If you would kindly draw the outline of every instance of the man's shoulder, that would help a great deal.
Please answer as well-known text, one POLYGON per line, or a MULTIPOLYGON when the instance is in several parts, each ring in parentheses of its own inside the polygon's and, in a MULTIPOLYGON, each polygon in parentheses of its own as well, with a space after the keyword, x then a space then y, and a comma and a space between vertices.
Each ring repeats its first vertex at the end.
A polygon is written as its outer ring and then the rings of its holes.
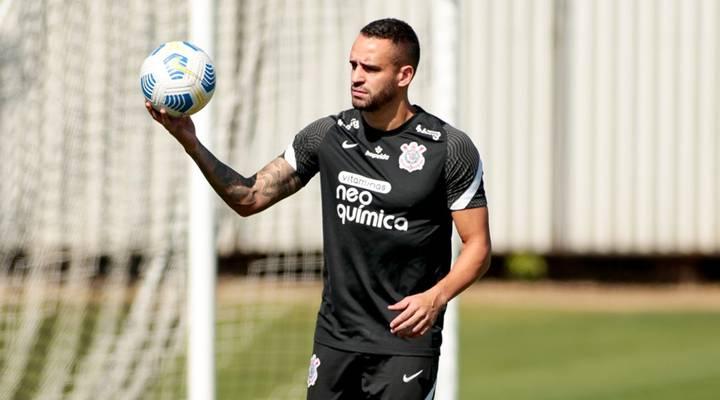
POLYGON ((449 142, 464 141, 469 140, 468 135, 463 131, 448 123, 439 117, 430 113, 418 106, 414 106, 418 109, 418 114, 412 126, 408 127, 412 130, 420 134, 426 135, 430 137, 435 141, 449 142))

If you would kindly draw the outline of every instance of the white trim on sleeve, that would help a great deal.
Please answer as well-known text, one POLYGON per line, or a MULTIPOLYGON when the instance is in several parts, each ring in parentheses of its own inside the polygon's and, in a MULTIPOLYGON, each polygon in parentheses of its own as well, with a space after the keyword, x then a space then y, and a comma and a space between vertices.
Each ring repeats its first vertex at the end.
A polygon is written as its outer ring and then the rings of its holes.
POLYGON ((478 158, 478 167, 475 174, 474 178, 472 182, 463 194, 451 205, 450 210, 454 210, 453 211, 465 209, 472 199, 476 193, 482 181, 483 171, 482 164, 482 160, 478 158))
POLYGON ((297 170, 297 164, 293 143, 290 143, 288 147, 286 149, 284 153, 284 157, 285 159, 296 172, 297 170))

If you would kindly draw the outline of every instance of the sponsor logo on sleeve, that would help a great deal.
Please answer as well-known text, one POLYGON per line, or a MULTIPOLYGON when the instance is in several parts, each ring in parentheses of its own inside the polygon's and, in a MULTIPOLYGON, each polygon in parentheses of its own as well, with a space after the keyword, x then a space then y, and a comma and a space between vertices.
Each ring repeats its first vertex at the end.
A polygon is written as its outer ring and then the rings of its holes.
POLYGON ((355 130, 359 129, 359 120, 355 118, 353 118, 347 123, 343 120, 339 118, 338 118, 337 122, 338 126, 339 126, 348 130, 355 130))
POLYGON ((432 136, 433 140, 437 141, 440 139, 441 133, 440 131, 432 130, 428 129, 424 127, 420 124, 419 123, 416 127, 416 132, 427 135, 432 136))

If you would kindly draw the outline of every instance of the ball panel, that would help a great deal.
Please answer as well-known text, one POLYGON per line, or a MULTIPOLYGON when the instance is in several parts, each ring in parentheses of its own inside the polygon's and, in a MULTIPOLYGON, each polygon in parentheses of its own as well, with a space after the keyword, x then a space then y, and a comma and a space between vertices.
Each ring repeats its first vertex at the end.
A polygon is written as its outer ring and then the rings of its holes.
POLYGON ((156 80, 153 74, 149 73, 142 76, 141 79, 141 88, 143 92, 144 96, 147 100, 152 101, 154 89, 156 84, 156 80))
POLYGON ((187 111, 187 114, 192 114, 198 111, 204 107, 209 101, 211 95, 206 94, 201 86, 195 86, 191 88, 191 94, 195 102, 192 108, 187 111))
POLYGON ((206 93, 213 93, 215 86, 215 73, 214 68, 212 64, 205 64, 205 66, 201 84, 206 93))
POLYGON ((166 95, 163 101, 164 105, 170 110, 183 114, 187 111, 193 106, 194 102, 192 98, 191 94, 186 92, 187 93, 170 94, 166 95))

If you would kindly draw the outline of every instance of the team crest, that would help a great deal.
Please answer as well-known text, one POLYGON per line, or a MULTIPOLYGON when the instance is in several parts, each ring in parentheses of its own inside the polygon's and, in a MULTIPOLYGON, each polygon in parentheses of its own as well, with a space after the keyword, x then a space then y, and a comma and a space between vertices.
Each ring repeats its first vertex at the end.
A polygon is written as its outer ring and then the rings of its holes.
POLYGON ((319 358, 314 354, 313 354, 310 360, 307 383, 309 388, 315 384, 318 377, 318 373, 317 370, 321 363, 319 358))
POLYGON ((417 171, 422 169, 425 163, 425 159, 423 154, 427 149, 424 145, 420 145, 416 142, 402 144, 400 148, 402 152, 399 159, 399 168, 406 170, 409 172, 417 171))

